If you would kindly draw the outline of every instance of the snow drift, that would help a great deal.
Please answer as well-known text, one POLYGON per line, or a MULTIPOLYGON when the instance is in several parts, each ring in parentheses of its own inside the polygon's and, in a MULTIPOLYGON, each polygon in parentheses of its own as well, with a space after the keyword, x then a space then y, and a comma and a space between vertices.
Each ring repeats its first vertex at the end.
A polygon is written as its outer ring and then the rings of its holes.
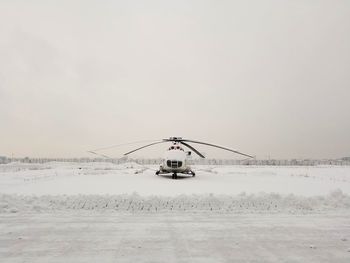
POLYGON ((209 211, 229 213, 253 213, 276 212, 299 213, 317 212, 329 210, 346 209, 350 209, 350 196, 345 194, 340 191, 335 191, 326 196, 304 197, 292 195, 266 194, 254 194, 248 195, 244 193, 236 196, 218 195, 182 195, 174 197, 156 196, 141 196, 135 193, 130 195, 71 195, 49 196, 0 195, 0 213, 35 212, 43 212, 63 210, 102 210, 126 212, 159 212, 182 211, 186 212, 209 211))

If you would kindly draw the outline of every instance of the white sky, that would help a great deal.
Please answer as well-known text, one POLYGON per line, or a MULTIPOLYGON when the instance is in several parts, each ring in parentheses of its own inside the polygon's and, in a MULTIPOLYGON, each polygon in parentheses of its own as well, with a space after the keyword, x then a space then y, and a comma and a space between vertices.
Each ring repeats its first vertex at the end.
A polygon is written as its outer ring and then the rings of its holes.
MULTIPOLYGON (((264 158, 336 158, 350 155, 350 1, 315 1, 309 0, 297 1, 202 1, 32 1, 0 0, 0 155, 65 157, 74 156, 87 156, 86 150, 130 141, 178 136, 212 142, 264 158)), ((230 158, 232 154, 200 147, 210 157, 230 158)), ((162 156, 165 145, 138 154, 145 156, 162 156)), ((124 150, 116 149, 108 153, 119 157, 124 150)))

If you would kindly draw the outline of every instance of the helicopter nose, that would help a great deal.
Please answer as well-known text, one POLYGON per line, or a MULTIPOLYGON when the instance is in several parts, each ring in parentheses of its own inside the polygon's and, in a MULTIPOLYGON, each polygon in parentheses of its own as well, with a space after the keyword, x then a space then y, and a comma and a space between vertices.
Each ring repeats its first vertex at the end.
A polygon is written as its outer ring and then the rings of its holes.
POLYGON ((178 160, 167 160, 167 162, 166 163, 169 168, 178 168, 182 167, 183 163, 182 161, 178 160))

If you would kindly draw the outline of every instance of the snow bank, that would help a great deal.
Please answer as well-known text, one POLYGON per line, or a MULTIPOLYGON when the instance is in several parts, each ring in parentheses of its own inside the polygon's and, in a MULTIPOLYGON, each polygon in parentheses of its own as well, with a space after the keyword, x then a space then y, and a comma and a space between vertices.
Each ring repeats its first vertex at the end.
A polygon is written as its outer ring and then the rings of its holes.
POLYGON ((230 213, 276 213, 280 212, 295 213, 300 213, 317 212, 329 210, 344 209, 350 209, 350 196, 340 191, 335 191, 326 196, 304 197, 290 195, 268 194, 257 194, 247 195, 244 193, 236 196, 220 195, 181 195, 176 197, 154 196, 141 196, 136 193, 129 195, 90 195, 32 196, 10 195, 0 195, 0 213, 35 212, 44 212, 62 210, 102 210, 126 212, 157 212, 186 211, 193 212, 208 211, 230 213))

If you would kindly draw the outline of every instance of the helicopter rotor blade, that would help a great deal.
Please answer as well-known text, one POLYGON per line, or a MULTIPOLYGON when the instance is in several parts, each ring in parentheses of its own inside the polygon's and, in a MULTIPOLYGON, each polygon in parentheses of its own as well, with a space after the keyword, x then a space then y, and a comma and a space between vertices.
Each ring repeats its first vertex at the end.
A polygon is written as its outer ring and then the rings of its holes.
MULTIPOLYGON (((245 156, 250 158, 254 158, 253 156, 234 150, 224 147, 217 145, 204 142, 197 141, 185 139, 182 139, 182 137, 171 137, 168 139, 163 139, 159 141, 156 141, 128 152, 124 154, 125 156, 142 149, 158 144, 168 142, 180 143, 187 147, 193 151, 202 158, 206 157, 202 154, 192 146, 185 142, 197 143, 195 144, 200 144, 217 148, 232 152, 237 154, 245 156)), ((120 146, 124 146, 136 143, 144 142, 148 142, 146 141, 138 141, 136 142, 126 143, 124 144, 114 145, 107 147, 96 149, 88 152, 90 153, 101 156, 105 158, 113 159, 111 157, 96 152, 103 150, 105 150, 118 147, 120 146)), ((150 140, 147 141, 150 142, 150 140)))
POLYGON ((114 159, 112 157, 102 154, 97 153, 93 151, 87 151, 88 153, 95 154, 95 155, 109 159, 114 159))
POLYGON ((190 142, 198 144, 200 144, 208 146, 214 147, 225 150, 238 154, 251 158, 255 158, 253 156, 237 151, 224 147, 208 143, 196 141, 184 139, 179 141, 182 143, 185 141, 186 142, 190 142))
POLYGON ((143 146, 128 152, 123 155, 128 155, 132 153, 147 147, 158 144, 168 142, 166 141, 160 141, 156 142, 143 146))
POLYGON ((98 151, 107 150, 114 148, 118 148, 118 147, 131 145, 141 143, 154 142, 159 140, 154 139, 152 140, 147 140, 137 141, 129 142, 121 144, 117 144, 104 147, 91 150, 96 152, 98 151))
POLYGON ((206 157, 202 154, 200 152, 190 145, 182 141, 179 142, 184 145, 193 151, 202 158, 204 158, 206 157))

